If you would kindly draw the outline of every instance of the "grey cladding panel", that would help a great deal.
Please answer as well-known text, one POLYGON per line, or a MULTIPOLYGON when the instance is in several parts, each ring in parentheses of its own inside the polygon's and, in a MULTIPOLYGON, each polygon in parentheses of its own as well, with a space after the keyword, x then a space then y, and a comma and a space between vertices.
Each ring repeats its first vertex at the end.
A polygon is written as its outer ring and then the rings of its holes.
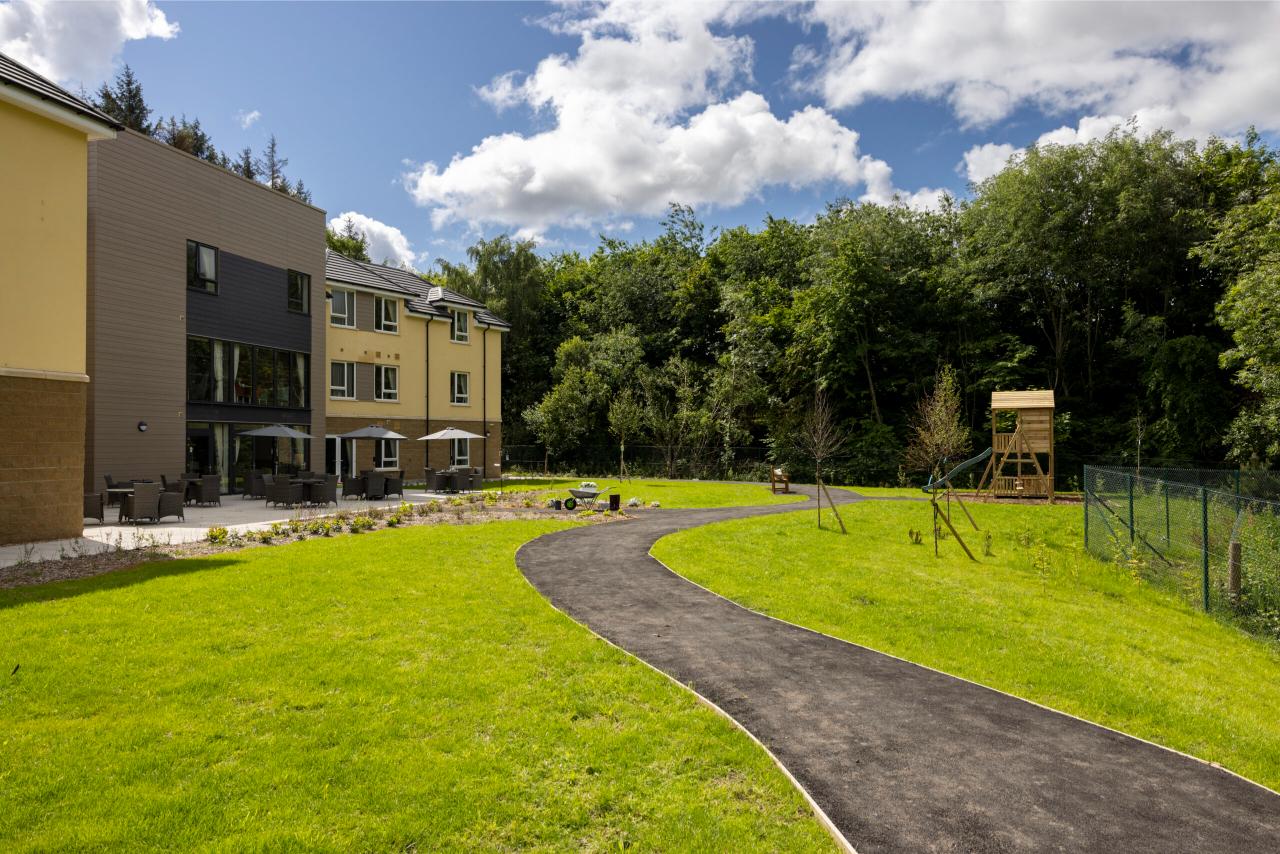
MULTIPOLYGON (((189 289, 187 295, 189 333, 304 352, 311 352, 311 317, 287 310, 287 270, 220 250, 217 295, 189 289)), ((185 254, 185 240, 181 250, 185 254)))
POLYGON ((371 401, 375 399, 375 364, 359 362, 356 366, 356 391, 357 399, 363 401, 371 401))
POLYGON ((357 303, 356 314, 357 329, 364 331, 373 331, 375 315, 375 298, 373 294, 362 292, 356 292, 356 299, 357 303))

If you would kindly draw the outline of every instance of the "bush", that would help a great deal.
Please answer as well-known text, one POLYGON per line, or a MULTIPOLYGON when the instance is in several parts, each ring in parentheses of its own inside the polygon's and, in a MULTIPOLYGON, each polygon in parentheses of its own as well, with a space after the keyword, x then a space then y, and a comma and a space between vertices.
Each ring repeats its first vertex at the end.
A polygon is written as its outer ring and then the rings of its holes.
POLYGON ((228 529, 222 526, 208 528, 207 539, 209 543, 217 545, 228 543, 229 534, 228 529))
POLYGON ((370 513, 363 513, 353 516, 348 524, 348 530, 352 533, 359 533, 364 531, 371 530, 375 527, 375 521, 370 513))
POLYGON ((400 515, 397 513, 393 513, 387 517, 386 523, 388 527, 394 528, 401 524, 402 520, 400 515))
POLYGON ((407 501, 402 501, 398 508, 397 515, 404 518, 411 517, 414 511, 414 506, 407 501))

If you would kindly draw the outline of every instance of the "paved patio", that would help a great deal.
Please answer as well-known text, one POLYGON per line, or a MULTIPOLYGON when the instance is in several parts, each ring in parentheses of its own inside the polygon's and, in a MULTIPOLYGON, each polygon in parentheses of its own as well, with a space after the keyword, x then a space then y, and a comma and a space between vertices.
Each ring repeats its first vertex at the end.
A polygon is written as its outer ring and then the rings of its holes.
POLYGON ((221 506, 185 507, 185 520, 168 518, 159 523, 117 524, 118 507, 108 507, 106 525, 88 522, 79 538, 0 546, 0 568, 27 561, 36 561, 122 549, 127 550, 154 544, 167 545, 199 541, 205 538, 209 528, 221 526, 237 532, 267 529, 272 523, 297 518, 316 518, 343 510, 352 511, 375 507, 394 508, 404 501, 420 503, 433 499, 446 500, 449 496, 407 488, 404 496, 380 500, 342 499, 338 506, 289 508, 278 506, 267 506, 264 499, 244 499, 237 495, 223 495, 221 506))

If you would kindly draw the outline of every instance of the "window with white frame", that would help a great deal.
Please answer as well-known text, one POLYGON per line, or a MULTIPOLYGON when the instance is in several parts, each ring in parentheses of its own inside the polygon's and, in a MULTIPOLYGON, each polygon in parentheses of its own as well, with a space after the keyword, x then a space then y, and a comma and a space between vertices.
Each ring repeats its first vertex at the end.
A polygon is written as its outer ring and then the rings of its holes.
POLYGON ((393 333, 398 332, 398 300, 391 298, 375 297, 375 329, 382 332, 393 333))
POLYGON ((376 365, 375 370, 375 399, 382 401, 398 401, 398 366, 376 365))
POLYGON ((469 450, 470 440, 464 438, 460 439, 453 439, 450 443, 450 462, 451 466, 465 467, 470 465, 470 459, 469 450))
POLYGON ((331 365, 330 396, 333 399, 356 399, 356 379, 355 363, 349 362, 333 361, 331 365))
POLYGON ((460 343, 465 343, 469 341, 469 315, 467 312, 458 310, 451 310, 451 340, 460 343))
POLYGON ((375 441, 374 465, 375 469, 399 469, 399 460, 398 455, 400 440, 388 439, 380 439, 375 441))
POLYGON ((458 405, 465 405, 469 404, 469 374, 465 372, 451 372, 451 403, 458 405))
POLYGON ((352 328, 356 327, 356 305, 355 292, 334 287, 330 292, 330 323, 334 326, 352 328))

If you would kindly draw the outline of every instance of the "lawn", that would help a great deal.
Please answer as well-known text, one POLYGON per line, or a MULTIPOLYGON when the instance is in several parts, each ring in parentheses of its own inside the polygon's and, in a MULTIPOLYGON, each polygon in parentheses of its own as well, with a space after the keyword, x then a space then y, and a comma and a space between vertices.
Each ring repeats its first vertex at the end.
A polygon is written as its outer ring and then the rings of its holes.
MULTIPOLYGON (((971 504, 977 521, 992 533, 991 554, 972 564, 950 538, 941 544, 941 556, 935 560, 927 532, 922 546, 909 543, 908 528, 929 529, 929 507, 901 502, 867 502, 840 509, 851 534, 818 531, 811 512, 728 522, 684 531, 659 541, 653 553, 679 573, 753 609, 1008 692, 1224 765, 1274 789, 1280 782, 1280 648, 1211 619, 1180 598, 1141 579, 1141 572, 1097 561, 1083 552, 1081 507, 971 504)), ((982 555, 983 536, 958 525, 975 554, 982 555)))
POLYGON ((919 487, 880 487, 858 486, 843 486, 838 488, 869 497, 898 497, 923 499, 927 501, 928 497, 919 487))
POLYGON ((214 557, 154 563, 95 578, 0 593, 0 850, 170 849, 383 851, 436 849, 555 850, 577 849, 832 850, 831 842, 785 777, 752 741, 668 680, 601 641, 549 606, 518 574, 513 555, 523 541, 567 525, 553 520, 424 527, 258 548, 214 557))
MULTIPOLYGON (((569 497, 568 488, 577 488, 584 480, 592 480, 602 489, 614 486, 624 505, 633 497, 639 498, 646 507, 655 499, 664 508, 672 509, 744 506, 796 502, 805 500, 803 496, 795 494, 772 494, 767 486, 755 483, 734 483, 688 480, 646 480, 636 479, 623 481, 607 478, 524 478, 506 480, 502 486, 506 492, 531 492, 546 493, 546 497, 569 497)), ((486 487, 497 488, 497 481, 488 481, 486 487)))

